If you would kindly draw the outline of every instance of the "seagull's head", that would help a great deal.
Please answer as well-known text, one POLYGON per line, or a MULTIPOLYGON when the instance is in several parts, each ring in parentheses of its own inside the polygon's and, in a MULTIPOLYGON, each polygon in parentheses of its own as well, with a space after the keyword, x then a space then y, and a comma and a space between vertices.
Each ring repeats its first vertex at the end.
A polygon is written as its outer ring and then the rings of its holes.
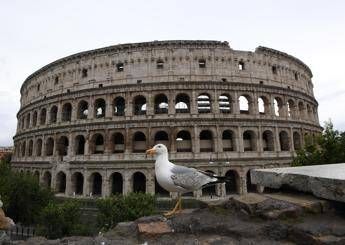
POLYGON ((150 149, 146 151, 147 156, 148 155, 153 155, 151 156, 155 155, 157 156, 161 155, 169 153, 168 152, 167 147, 163 144, 158 144, 156 145, 150 149))

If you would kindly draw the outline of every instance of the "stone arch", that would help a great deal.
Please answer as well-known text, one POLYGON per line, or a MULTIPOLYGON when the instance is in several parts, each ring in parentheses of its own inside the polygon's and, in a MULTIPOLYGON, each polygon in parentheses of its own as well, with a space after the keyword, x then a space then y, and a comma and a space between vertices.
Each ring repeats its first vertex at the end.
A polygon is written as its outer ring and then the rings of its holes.
POLYGON ((26 153, 26 141, 23 141, 21 145, 21 156, 24 157, 25 157, 26 153))
POLYGON ((257 192, 257 188, 255 184, 252 184, 250 172, 252 170, 248 170, 246 174, 246 180, 247 192, 249 193, 253 192, 257 192))
POLYGON ((162 187, 161 187, 156 178, 155 176, 154 180, 155 178, 155 195, 159 197, 168 197, 170 196, 170 192, 169 192, 162 187))
POLYGON ((169 150, 169 138, 168 133, 167 133, 164 131, 159 131, 155 133, 154 140, 154 144, 160 144, 158 143, 164 144, 169 150))
POLYGON ((66 189, 66 174, 62 171, 60 171, 56 176, 56 183, 55 188, 57 193, 65 193, 66 189))
POLYGON ((238 171, 232 170, 228 170, 225 174, 225 175, 228 179, 228 180, 225 184, 226 193, 227 195, 234 194, 238 193, 239 185, 239 176, 237 172, 238 171))
POLYGON ((176 148, 177 152, 192 152, 192 144, 191 135, 189 131, 185 130, 182 130, 178 132, 176 136, 176 148))
POLYGON ((138 153, 144 153, 146 151, 147 147, 147 139, 144 133, 140 131, 138 131, 134 133, 133 138, 133 152, 138 153))
POLYGON ((263 151, 274 151, 274 136, 272 131, 270 130, 265 130, 262 134, 262 143, 263 151))
POLYGON ((95 100, 94 105, 94 117, 97 118, 103 118, 105 117, 106 107, 106 103, 104 99, 103 98, 99 98, 95 100))
POLYGON ((93 154, 104 154, 105 145, 104 136, 100 133, 96 133, 91 137, 90 148, 90 153, 93 154))
POLYGON ((112 152, 115 153, 123 153, 125 150, 125 139, 123 134, 119 132, 117 132, 112 134, 111 143, 112 141, 112 152))
POLYGON ((51 184, 52 176, 50 172, 49 171, 45 171, 47 172, 44 172, 43 177, 43 186, 47 188, 51 188, 51 184))
POLYGON ((147 108, 146 99, 145 97, 141 95, 138 95, 134 97, 133 102, 133 109, 134 115, 146 115, 147 108))
POLYGON ((84 177, 82 173, 80 172, 76 172, 72 174, 71 178, 72 192, 76 195, 83 195, 84 183, 84 177))
POLYGON ((81 100, 81 102, 80 100, 78 104, 77 115, 77 119, 87 119, 89 110, 89 105, 87 101, 83 100, 81 100))
POLYGON ((37 124, 37 121, 38 115, 37 111, 34 111, 32 118, 32 125, 34 128, 37 124))
POLYGON ((67 137, 66 136, 62 136, 58 139, 57 144, 57 152, 59 156, 66 156, 68 153, 69 141, 67 137))
POLYGON ((279 97, 275 97, 274 100, 274 112, 275 116, 281 117, 282 115, 283 117, 283 100, 279 97))
POLYGON ((46 108, 42 108, 40 112, 39 121, 40 121, 40 125, 45 125, 46 123, 47 112, 46 108))
POLYGON ((298 109, 300 117, 300 119, 304 119, 305 117, 305 106, 303 102, 301 100, 298 104, 298 109))
POLYGON ((57 121, 57 119, 58 107, 55 105, 51 107, 50 112, 50 123, 56 123, 57 121))
POLYGON ((210 113, 211 111, 211 96, 209 94, 205 93, 201 93, 197 98, 197 103, 198 113, 210 113))
POLYGON ((26 116, 26 128, 29 128, 30 126, 30 121, 31 115, 29 112, 26 116))
POLYGON ((279 135, 280 149, 282 151, 289 151, 290 149, 290 147, 289 136, 287 132, 283 130, 284 131, 280 131, 279 135))
POLYGON ((252 105, 252 99, 250 95, 244 94, 240 96, 239 96, 238 100, 239 102, 239 106, 240 114, 251 114, 252 112, 252 108, 251 103, 252 105))
POLYGON ((233 131, 231 130, 224 130, 222 134, 222 140, 223 150, 224 152, 229 151, 234 151, 235 149, 235 135, 233 131))
POLYGON ((39 182, 40 178, 40 172, 37 170, 36 169, 33 173, 33 176, 36 181, 39 182))
POLYGON ((230 95, 226 94, 221 94, 219 97, 219 111, 222 113, 231 113, 232 108, 231 103, 232 100, 231 99, 230 95))
POLYGON ((113 102, 114 108, 114 116, 124 116, 125 114, 125 99, 123 97, 119 96, 115 98, 113 102))
POLYGON ((28 147, 28 155, 30 158, 33 154, 33 140, 29 140, 28 147))
POLYGON ((45 155, 48 156, 52 156, 54 153, 54 139, 51 137, 50 137, 46 140, 45 149, 45 155))
POLYGON ((313 118, 313 114, 311 106, 310 106, 308 103, 306 107, 307 109, 308 120, 311 120, 312 122, 313 118))
POLYGON ((42 146, 43 144, 42 139, 37 139, 36 142, 36 156, 42 156, 42 146))
POLYGON ((71 103, 65 103, 62 108, 62 116, 61 118, 63 122, 70 122, 71 120, 72 111, 72 107, 71 103))
POLYGON ((256 151, 256 133, 252 130, 247 130, 243 132, 243 143, 244 151, 256 151))
POLYGON ((90 193, 94 196, 101 196, 102 194, 102 184, 103 180, 102 179, 102 175, 96 171, 89 176, 89 187, 90 193))
POLYGON ((119 194, 123 194, 123 178, 122 174, 118 172, 115 172, 111 174, 110 179, 111 189, 110 187, 111 193, 112 194, 114 195, 119 194))
POLYGON ((75 154, 78 155, 84 155, 85 153, 85 142, 86 144, 85 137, 82 135, 77 135, 75 138, 75 154))
POLYGON ((288 117, 293 118, 297 117, 296 116, 296 107, 294 101, 291 99, 290 98, 287 102, 288 117))
POLYGON ((298 132, 294 132, 293 135, 293 139, 294 149, 296 150, 300 150, 301 148, 301 137, 299 133, 298 132))
POLYGON ((175 99, 175 109, 176 113, 189 113, 190 111, 190 98, 187 94, 183 93, 181 93, 177 95, 175 99))
POLYGON ((259 114, 263 114, 262 115, 269 113, 270 104, 269 101, 266 96, 259 96, 258 101, 258 108, 259 114))
MULTIPOLYGON (((210 196, 212 198, 215 194, 216 196, 216 186, 215 184, 213 185, 209 185, 203 188, 202 189, 202 195, 205 196, 210 196)), ((213 175, 214 175, 214 172, 210 170, 206 170, 205 172, 209 173, 213 175)))
POLYGON ((154 110, 155 114, 167 114, 168 112, 168 107, 169 107, 168 103, 168 99, 166 95, 162 93, 157 95, 156 95, 154 99, 154 110))
POLYGON ((146 176, 142 172, 136 171, 132 176, 132 186, 133 192, 141 192, 145 193, 146 191, 146 176))
POLYGON ((210 130, 202 130, 199 135, 200 143, 200 152, 213 152, 214 150, 213 134, 212 133, 210 130))

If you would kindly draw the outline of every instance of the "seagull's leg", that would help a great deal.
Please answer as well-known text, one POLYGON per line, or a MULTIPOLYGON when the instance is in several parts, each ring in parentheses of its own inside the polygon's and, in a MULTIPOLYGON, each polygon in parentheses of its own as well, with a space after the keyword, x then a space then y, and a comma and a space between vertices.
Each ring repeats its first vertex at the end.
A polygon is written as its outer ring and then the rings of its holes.
POLYGON ((175 207, 173 208, 174 209, 166 213, 164 213, 164 216, 171 216, 176 213, 179 207, 181 201, 181 197, 179 197, 177 202, 176 203, 175 207))

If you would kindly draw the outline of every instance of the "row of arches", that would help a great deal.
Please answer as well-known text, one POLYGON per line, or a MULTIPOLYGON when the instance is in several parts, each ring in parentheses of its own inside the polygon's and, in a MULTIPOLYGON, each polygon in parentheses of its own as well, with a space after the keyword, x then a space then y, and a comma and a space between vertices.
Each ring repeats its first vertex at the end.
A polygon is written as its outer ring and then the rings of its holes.
MULTIPOLYGON (((253 114, 282 116, 297 119, 317 120, 317 114, 316 107, 302 101, 296 102, 292 98, 284 102, 283 98, 278 96, 270 98, 264 95, 260 95, 256 102, 251 94, 243 94, 238 97, 236 102, 232 94, 224 93, 218 96, 217 107, 213 107, 213 102, 216 101, 209 93, 200 93, 196 98, 196 105, 191 103, 191 96, 186 93, 180 93, 176 95, 174 101, 170 102, 168 98, 163 92, 154 97, 153 114, 168 114, 169 110, 169 104, 174 103, 174 113, 190 113, 193 105, 196 113, 216 113, 215 108, 220 113, 228 113, 253 114)), ((57 121, 68 122, 77 119, 98 118, 102 118, 106 116, 107 106, 111 106, 111 116, 124 116, 129 106, 122 96, 117 96, 111 103, 107 103, 104 98, 98 98, 93 101, 91 105, 87 100, 80 100, 76 105, 76 116, 72 120, 73 110, 73 106, 71 102, 63 103, 60 110, 57 105, 53 105, 47 114, 47 109, 43 108, 39 111, 35 110, 32 114, 29 112, 19 120, 22 129, 32 127, 39 125, 45 125, 47 121, 50 123, 56 123, 57 121), (59 119, 59 109, 61 115, 59 119)), ((133 115, 143 115, 147 114, 148 106, 146 97, 143 95, 138 95, 133 98, 131 111, 133 115)))
POLYGON ((152 145, 161 143, 167 146, 169 151, 178 152, 204 152, 261 151, 289 151, 301 149, 303 140, 301 134, 294 130, 291 136, 289 131, 282 129, 277 132, 267 129, 260 133, 255 130, 249 129, 242 132, 230 129, 225 129, 219 132, 220 138, 217 132, 209 129, 200 129, 200 133, 195 137, 192 130, 188 129, 184 129, 176 132, 177 133, 161 130, 157 131, 148 137, 145 131, 136 131, 132 134, 123 132, 114 132, 108 135, 101 131, 92 133, 88 135, 78 134, 70 140, 69 136, 63 135, 56 137, 47 137, 43 143, 43 138, 31 139, 22 141, 15 144, 16 157, 47 156, 59 155, 57 156, 77 155, 100 154, 114 154, 128 152, 139 153, 143 153, 152 145))

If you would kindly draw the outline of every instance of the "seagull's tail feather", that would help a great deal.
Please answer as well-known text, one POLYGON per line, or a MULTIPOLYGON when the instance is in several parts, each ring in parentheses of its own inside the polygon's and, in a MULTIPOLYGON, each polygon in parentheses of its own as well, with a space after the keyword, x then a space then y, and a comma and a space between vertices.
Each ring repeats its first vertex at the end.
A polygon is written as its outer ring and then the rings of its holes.
POLYGON ((214 178, 217 180, 208 183, 202 186, 202 188, 209 187, 207 186, 212 186, 219 183, 223 183, 232 182, 233 180, 234 179, 229 176, 218 176, 211 173, 210 173, 207 175, 214 178))

